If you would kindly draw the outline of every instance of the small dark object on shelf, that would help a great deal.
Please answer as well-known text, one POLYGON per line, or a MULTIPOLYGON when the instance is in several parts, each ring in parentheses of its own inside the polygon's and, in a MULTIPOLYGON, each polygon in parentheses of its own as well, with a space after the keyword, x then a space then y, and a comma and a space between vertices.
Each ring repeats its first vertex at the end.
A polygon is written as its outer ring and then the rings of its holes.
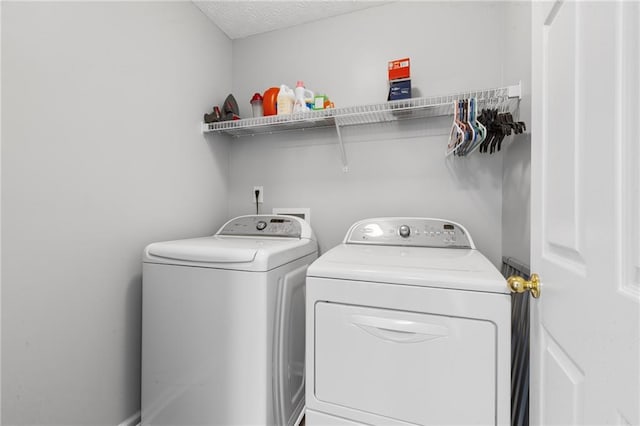
POLYGON ((204 122, 207 123, 211 123, 221 121, 221 115, 220 110, 218 106, 214 106, 212 113, 205 113, 204 116, 204 122))

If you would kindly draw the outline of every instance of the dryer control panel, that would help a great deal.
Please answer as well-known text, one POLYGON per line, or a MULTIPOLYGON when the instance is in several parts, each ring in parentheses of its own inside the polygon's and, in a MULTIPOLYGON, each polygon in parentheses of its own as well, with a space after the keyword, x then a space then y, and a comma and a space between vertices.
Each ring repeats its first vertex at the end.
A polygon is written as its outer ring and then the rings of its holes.
POLYGON ((386 245, 445 248, 475 248, 471 237, 466 229, 461 225, 457 223, 440 219, 424 218, 378 218, 362 220, 352 226, 346 236, 344 242, 348 244, 363 244, 386 245))
POLYGON ((298 218, 292 217, 272 215, 256 215, 252 216, 244 216, 238 217, 228 222, 218 231, 216 235, 234 236, 249 236, 254 237, 258 236, 265 237, 278 237, 301 238, 302 234, 302 226, 298 218))

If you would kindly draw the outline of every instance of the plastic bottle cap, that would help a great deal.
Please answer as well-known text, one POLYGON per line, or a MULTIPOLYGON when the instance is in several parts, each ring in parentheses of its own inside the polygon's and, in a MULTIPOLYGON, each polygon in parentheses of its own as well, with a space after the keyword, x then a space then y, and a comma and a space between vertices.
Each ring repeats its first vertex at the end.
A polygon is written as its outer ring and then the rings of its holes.
POLYGON ((255 102, 259 101, 263 101, 263 98, 260 93, 255 93, 252 98, 250 102, 252 103, 255 102))
POLYGON ((304 87, 304 82, 302 81, 297 81, 296 87, 304 87))

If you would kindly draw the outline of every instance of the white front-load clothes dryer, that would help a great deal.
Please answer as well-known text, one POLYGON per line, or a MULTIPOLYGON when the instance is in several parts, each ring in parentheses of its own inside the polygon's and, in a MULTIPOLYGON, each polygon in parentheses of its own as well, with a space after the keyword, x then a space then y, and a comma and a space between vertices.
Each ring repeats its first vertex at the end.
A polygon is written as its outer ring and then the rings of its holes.
POLYGON ((307 273, 306 345, 307 365, 306 425, 448 425, 508 425, 510 421, 510 360, 511 300, 505 281, 493 264, 477 250, 467 230, 459 224, 446 220, 417 218, 376 218, 357 222, 349 230, 342 244, 328 251, 312 264, 307 273))
POLYGON ((213 236, 150 244, 144 251, 143 271, 142 350, 142 425, 292 425, 303 411, 305 383, 304 377, 305 277, 308 265, 317 258, 317 242, 310 226, 300 218, 290 216, 256 215, 238 217, 229 221, 213 236))

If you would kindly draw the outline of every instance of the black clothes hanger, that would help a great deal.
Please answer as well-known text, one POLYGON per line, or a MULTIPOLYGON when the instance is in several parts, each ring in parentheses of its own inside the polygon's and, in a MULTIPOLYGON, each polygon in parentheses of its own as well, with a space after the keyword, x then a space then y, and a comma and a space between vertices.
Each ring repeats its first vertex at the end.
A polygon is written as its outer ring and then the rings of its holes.
POLYGON ((457 156, 466 156, 477 149, 482 153, 494 154, 502 149, 502 143, 506 137, 515 134, 523 134, 526 130, 526 124, 522 121, 515 121, 511 112, 506 111, 505 99, 502 104, 486 106, 478 114, 476 113, 477 101, 472 105, 469 99, 455 101, 454 106, 455 111, 454 122, 457 130, 454 150, 451 146, 452 139, 450 135, 448 155, 452 153, 457 156))

